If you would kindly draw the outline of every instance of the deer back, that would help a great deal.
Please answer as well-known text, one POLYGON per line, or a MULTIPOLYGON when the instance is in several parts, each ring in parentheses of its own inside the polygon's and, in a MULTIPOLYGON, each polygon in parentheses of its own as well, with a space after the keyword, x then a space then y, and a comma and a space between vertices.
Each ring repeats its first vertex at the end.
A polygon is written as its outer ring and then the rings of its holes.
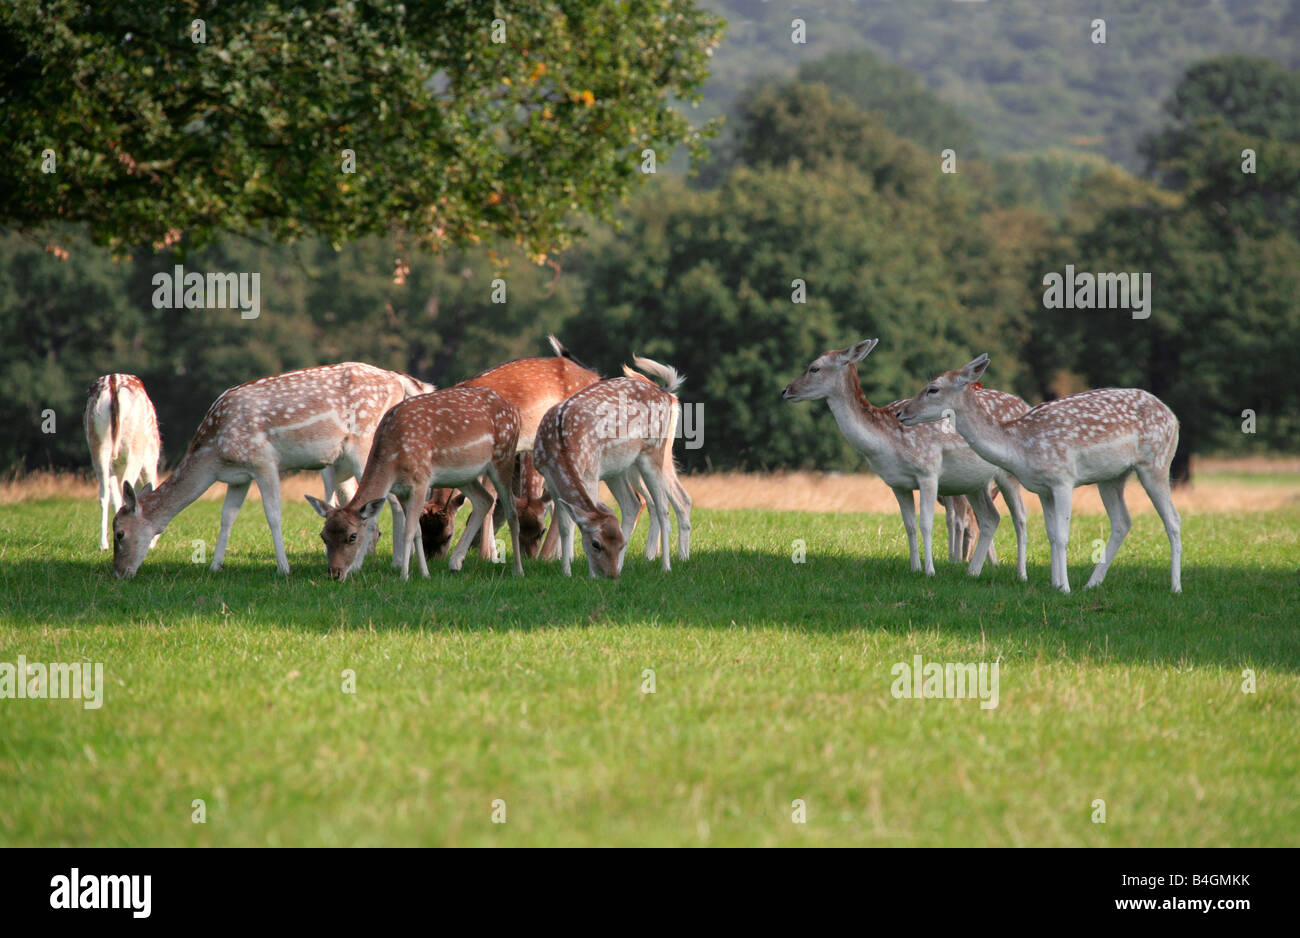
POLYGON ((542 418, 549 409, 579 390, 600 381, 600 376, 567 358, 559 357, 521 359, 505 363, 463 382, 461 386, 491 388, 519 410, 521 422, 519 449, 532 450, 538 426, 542 418))

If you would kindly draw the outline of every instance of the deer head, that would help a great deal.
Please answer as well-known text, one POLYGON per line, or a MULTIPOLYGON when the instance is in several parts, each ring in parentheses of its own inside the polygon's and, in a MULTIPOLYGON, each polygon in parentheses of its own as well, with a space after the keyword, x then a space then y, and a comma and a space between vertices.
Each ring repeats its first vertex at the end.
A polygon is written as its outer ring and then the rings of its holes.
POLYGON ((576 520, 588 562, 590 577, 595 578, 604 576, 617 579, 620 575, 627 546, 617 516, 605 506, 598 503, 594 512, 586 515, 568 502, 561 500, 576 520))
POLYGON ((352 572, 361 566, 371 542, 368 531, 386 502, 384 497, 373 499, 354 509, 347 506, 331 507, 311 495, 306 495, 307 499, 317 513, 326 520, 320 536, 326 547, 328 574, 331 579, 342 581, 352 572))
POLYGON ((114 517, 113 526, 114 534, 112 567, 116 576, 124 579, 132 577, 142 564, 156 536, 162 533, 145 514, 140 499, 150 494, 153 490, 152 484, 146 483, 137 495, 130 482, 123 482, 123 504, 114 517))
POLYGON ((783 398, 789 401, 800 401, 819 400, 833 396, 846 378, 846 370, 866 357, 878 343, 878 339, 868 339, 844 349, 827 351, 813 361, 804 372, 784 389, 783 398))
POLYGON ((432 497, 426 502, 420 517, 421 537, 422 547, 427 558, 441 558, 447 555, 454 537, 455 516, 467 497, 459 490, 447 488, 436 488, 431 493, 432 497))
POLYGON ((962 396, 977 383, 990 361, 988 354, 982 354, 959 370, 944 372, 931 381, 912 399, 901 408, 898 415, 899 422, 906 427, 911 427, 919 424, 938 421, 951 416, 960 408, 962 396))

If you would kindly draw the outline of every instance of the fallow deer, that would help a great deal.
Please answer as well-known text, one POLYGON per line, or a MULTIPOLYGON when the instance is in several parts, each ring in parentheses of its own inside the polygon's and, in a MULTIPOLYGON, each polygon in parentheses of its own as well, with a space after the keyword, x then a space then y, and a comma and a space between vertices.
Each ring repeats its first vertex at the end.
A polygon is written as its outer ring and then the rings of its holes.
POLYGON ((421 575, 430 576, 424 550, 413 550, 422 533, 418 521, 431 486, 460 488, 473 504, 470 519, 448 561, 451 571, 460 571, 472 539, 492 510, 494 500, 478 479, 484 475, 490 479, 505 510, 512 540, 515 575, 522 575, 518 520, 511 492, 521 419, 518 410, 490 388, 457 387, 408 399, 394 406, 383 418, 375 432, 374 443, 355 494, 345 506, 331 507, 309 495, 307 499, 325 520, 321 536, 326 545, 329 576, 340 581, 360 567, 365 555, 361 536, 391 493, 404 503, 406 536, 400 546, 402 579, 408 579, 411 553, 415 551, 421 575))
POLYGON ((97 378, 90 386, 84 416, 84 428, 99 489, 100 517, 100 551, 109 549, 110 517, 121 507, 123 483, 137 484, 142 477, 149 486, 157 483, 161 446, 156 411, 140 379, 135 375, 114 373, 97 378))
POLYGON ((898 414, 904 427, 948 418, 972 449, 986 460, 1010 472, 1041 499, 1051 553, 1052 585, 1068 594, 1067 549, 1074 487, 1097 483, 1112 529, 1103 555, 1085 587, 1099 586, 1131 527, 1122 489, 1134 469, 1160 516, 1171 546, 1171 591, 1181 592, 1181 544, 1179 515, 1172 502, 1169 469, 1178 443, 1179 425, 1174 413, 1156 397, 1141 389, 1099 389, 1052 400, 1010 419, 1001 417, 980 406, 974 388, 990 361, 985 353, 958 370, 943 373, 928 384, 898 414))
POLYGON ((640 503, 631 477, 638 476, 649 488, 649 509, 657 515, 663 571, 671 570, 668 506, 671 502, 679 524, 679 555, 689 556, 689 504, 681 501, 672 454, 677 416, 677 399, 673 393, 683 382, 673 368, 636 356, 637 367, 664 382, 662 388, 642 377, 613 378, 585 387, 548 411, 538 426, 533 452, 535 462, 557 504, 563 573, 571 575, 574 523, 580 528, 591 576, 618 577, 640 503), (600 481, 607 482, 622 511, 622 522, 598 499, 600 481))
MULTIPOLYGON (((1017 539, 1017 575, 1026 580, 1026 524, 1019 484, 1011 473, 984 460, 954 431, 941 424, 906 430, 899 425, 897 413, 906 402, 901 400, 882 408, 871 405, 861 388, 856 367, 879 342, 871 338, 842 350, 831 350, 818 357, 782 393, 788 401, 826 400, 842 433, 854 447, 865 456, 871 469, 892 489, 899 504, 908 539, 911 570, 923 569, 917 543, 916 506, 912 492, 919 491, 920 524, 924 553, 924 573, 933 576, 932 531, 937 495, 966 495, 979 521, 979 539, 967 570, 971 576, 979 576, 1001 517, 989 494, 989 481, 995 482, 1010 508, 1017 539)), ((1001 419, 1024 412, 1029 407, 1020 398, 1004 392, 981 388, 976 399, 980 406, 1001 419)))
MULTIPOLYGON (((420 516, 421 544, 427 560, 445 557, 450 549, 454 535, 454 524, 456 515, 466 499, 464 493, 452 488, 436 488, 431 491, 420 516)), ((522 518, 521 514, 521 541, 522 539, 522 518)))
MULTIPOLYGON (((431 387, 411 377, 365 364, 351 362, 305 369, 263 378, 227 390, 211 405, 179 466, 156 490, 147 482, 137 494, 128 483, 123 486, 124 501, 115 518, 114 571, 120 577, 132 577, 142 563, 152 541, 164 531, 170 520, 218 481, 228 485, 211 570, 221 570, 231 528, 253 480, 258 484, 280 574, 290 572, 281 532, 280 474, 289 470, 333 470, 326 478, 326 491, 361 475, 376 427, 386 411, 409 396, 423 393, 431 387)), ((394 506, 394 554, 396 563, 403 535, 403 518, 394 506)))
MULTIPOLYGON (((519 410, 521 418, 519 449, 521 453, 532 452, 538 425, 545 412, 578 390, 601 380, 601 376, 578 362, 553 334, 548 337, 556 357, 526 358, 503 363, 463 382, 459 386, 490 388, 500 394, 519 410)), ((544 493, 535 499, 526 493, 539 493, 539 481, 530 463, 520 467, 522 495, 516 504, 522 531, 526 532, 525 553, 534 558, 542 549, 540 537, 536 532, 542 527, 546 505, 544 493)), ((485 521, 482 532, 482 550, 487 556, 494 536, 494 521, 490 518, 485 521)), ((553 535, 547 539, 551 546, 546 552, 552 555, 557 544, 553 535)))

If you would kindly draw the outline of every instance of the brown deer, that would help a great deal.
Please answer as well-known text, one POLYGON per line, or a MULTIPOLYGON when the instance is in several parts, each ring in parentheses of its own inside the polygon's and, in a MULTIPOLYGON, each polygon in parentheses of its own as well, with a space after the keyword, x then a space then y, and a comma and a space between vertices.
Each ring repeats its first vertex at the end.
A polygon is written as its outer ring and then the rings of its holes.
POLYGON ((665 388, 639 377, 611 378, 582 389, 548 411, 539 424, 533 450, 534 461, 557 505, 563 572, 570 576, 573 551, 573 525, 580 527, 591 576, 619 577, 640 504, 632 477, 642 479, 650 492, 649 508, 657 518, 663 570, 671 570, 668 506, 671 502, 679 523, 679 555, 689 556, 689 502, 682 501, 672 456, 677 416, 676 390, 683 382, 674 369, 645 358, 635 357, 638 368, 662 381, 665 388), (607 482, 621 508, 622 522, 598 498, 600 481, 607 482))
MULTIPOLYGON (((901 400, 883 408, 871 405, 861 388, 856 367, 879 342, 871 338, 842 350, 830 350, 817 358, 782 393, 787 401, 826 400, 843 435, 867 460, 872 470, 892 489, 899 504, 908 538, 911 569, 918 572, 923 568, 917 544, 916 503, 912 492, 919 490, 920 526, 924 551, 924 573, 934 575, 931 538, 937 495, 966 495, 979 521, 979 539, 967 573, 979 576, 1001 516, 988 493, 989 481, 996 483, 1010 509, 1017 536, 1017 574, 1026 580, 1026 537, 1025 514, 1018 483, 1011 473, 982 459, 957 433, 941 424, 906 430, 899 426, 898 411, 906 402, 901 400)), ((980 388, 976 403, 1002 419, 1024 412, 1029 406, 1013 394, 980 388)))
POLYGON ((1141 389, 1098 389, 1052 400, 1011 418, 1000 417, 979 404, 975 389, 990 359, 985 353, 958 370, 944 372, 924 387, 897 415, 901 425, 911 427, 947 418, 979 457, 1013 474, 1041 499, 1051 552, 1052 586, 1068 594, 1067 550, 1074 487, 1097 484, 1112 527, 1108 543, 1085 588, 1101 584, 1131 525, 1122 493, 1128 476, 1135 470, 1165 526, 1171 549, 1171 591, 1181 593, 1181 552, 1180 517, 1172 502, 1169 473, 1179 436, 1179 422, 1171 410, 1157 398, 1141 389))
POLYGON ((448 561, 451 571, 460 571, 471 540, 493 508, 493 499, 478 478, 489 477, 503 506, 512 539, 515 575, 522 575, 518 520, 511 492, 521 419, 517 409, 491 389, 460 386, 415 397, 395 405, 383 418, 375 433, 374 443, 357 490, 345 506, 331 507, 309 495, 307 499, 325 520, 321 536, 326 545, 329 576, 341 581, 363 564, 365 530, 391 494, 402 500, 406 521, 400 556, 402 579, 408 579, 411 554, 415 551, 421 575, 430 576, 424 550, 413 551, 421 532, 418 521, 431 486, 461 488, 473 504, 470 519, 448 561))
MULTIPOLYGON (((226 390, 210 407, 179 466, 156 490, 147 482, 137 494, 128 482, 123 485, 123 503, 114 520, 115 538, 113 568, 118 577, 132 577, 142 563, 152 540, 163 532, 170 521, 218 481, 228 485, 211 570, 221 570, 230 531, 251 483, 257 481, 274 546, 278 572, 290 572, 281 531, 280 473, 290 470, 333 470, 326 480, 327 497, 332 484, 342 484, 362 474, 376 426, 387 410, 409 396, 423 393, 431 387, 411 377, 365 364, 353 362, 304 369, 263 378, 226 390)), ((394 551, 396 563, 404 518, 394 509, 394 551)))
POLYGON ((161 446, 156 411, 140 379, 134 375, 115 373, 97 378, 90 386, 83 422, 95 475, 98 481, 101 523, 99 549, 109 549, 110 517, 121 507, 123 482, 135 484, 142 478, 149 486, 157 483, 161 446))

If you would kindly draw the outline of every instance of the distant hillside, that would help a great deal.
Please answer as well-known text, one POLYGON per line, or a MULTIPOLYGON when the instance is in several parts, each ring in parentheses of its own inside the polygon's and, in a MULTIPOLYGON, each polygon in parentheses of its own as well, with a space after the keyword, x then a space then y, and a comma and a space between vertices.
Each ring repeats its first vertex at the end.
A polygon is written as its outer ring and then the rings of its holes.
POLYGON ((797 4, 743 0, 701 0, 701 5, 722 15, 729 25, 725 41, 714 57, 713 76, 706 90, 708 115, 729 112, 737 94, 760 76, 793 77, 799 68, 837 49, 867 48, 889 61, 911 69, 978 129, 980 149, 991 155, 1062 148, 1099 154, 1134 171, 1142 169, 1137 142, 1161 123, 1160 106, 1186 68, 1196 60, 1232 51, 1266 55, 1292 68, 1300 66, 1300 0, 923 0, 797 4), (807 21, 807 45, 792 44, 790 22, 795 16, 807 21), (1106 45, 1092 44, 1090 23, 1097 17, 1106 19, 1106 45))

